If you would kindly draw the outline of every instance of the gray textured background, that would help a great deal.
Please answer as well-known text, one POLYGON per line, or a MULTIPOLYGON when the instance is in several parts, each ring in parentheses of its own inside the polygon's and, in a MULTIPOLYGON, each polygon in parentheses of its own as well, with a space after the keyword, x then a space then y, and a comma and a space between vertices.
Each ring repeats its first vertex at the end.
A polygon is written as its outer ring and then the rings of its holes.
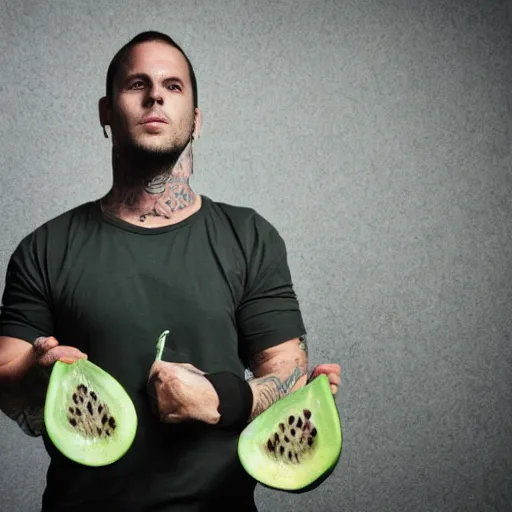
MULTIPOLYGON (((344 451, 338 469, 323 486, 307 495, 293 496, 258 488, 257 496, 261 511, 311 510, 365 512, 512 511, 512 288, 511 185, 512 37, 510 4, 499 0, 427 0, 203 1, 1 1, 0 35, 0 146, 1 219, 0 270, 3 278, 8 258, 22 236, 60 212, 105 193, 111 185, 109 142, 102 135, 96 112, 96 100, 103 94, 106 69, 115 51, 136 33, 150 28, 167 32, 181 42, 196 67, 206 127, 196 147, 195 189, 213 198, 254 207, 276 225, 288 243, 290 263, 310 334, 312 364, 337 360, 344 369, 338 400, 344 428, 344 451)), ((25 436, 3 415, 0 419, 0 510, 37 512, 48 459, 40 441, 25 436)))

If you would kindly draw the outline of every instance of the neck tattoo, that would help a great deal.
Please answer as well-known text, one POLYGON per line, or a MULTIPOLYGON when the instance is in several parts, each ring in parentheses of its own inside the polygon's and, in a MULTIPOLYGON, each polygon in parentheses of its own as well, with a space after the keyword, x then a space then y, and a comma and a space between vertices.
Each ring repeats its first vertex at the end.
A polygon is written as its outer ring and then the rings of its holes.
POLYGON ((104 212, 114 216, 119 216, 122 212, 137 215, 139 222, 144 223, 149 216, 162 217, 170 219, 173 213, 194 205, 197 197, 189 185, 189 179, 192 172, 192 150, 189 144, 172 170, 160 173, 142 186, 133 185, 129 186, 123 185, 122 172, 115 173, 119 179, 115 179, 113 188, 100 203, 104 212))

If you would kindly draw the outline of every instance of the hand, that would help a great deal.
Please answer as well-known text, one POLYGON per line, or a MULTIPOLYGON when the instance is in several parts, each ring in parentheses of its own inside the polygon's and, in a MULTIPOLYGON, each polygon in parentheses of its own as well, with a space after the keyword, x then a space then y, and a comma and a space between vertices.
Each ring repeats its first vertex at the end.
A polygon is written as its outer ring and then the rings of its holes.
POLYGON ((204 377, 204 372, 187 363, 176 363, 157 361, 151 366, 147 386, 147 391, 149 395, 154 413, 158 415, 161 421, 167 423, 177 423, 189 420, 195 420, 213 424, 217 423, 221 419, 218 410, 219 402, 217 394, 209 380, 204 377))
POLYGON ((316 366, 313 370, 309 379, 311 381, 315 378, 322 374, 326 374, 328 377, 331 390, 334 396, 338 392, 338 388, 340 384, 341 380, 341 367, 337 364, 329 363, 325 363, 316 366))
POLYGON ((48 337, 40 337, 36 339, 33 345, 34 356, 36 365, 44 368, 52 366, 57 360, 67 363, 72 363, 83 358, 87 359, 87 355, 83 353, 75 347, 62 345, 62 347, 54 336, 48 337))

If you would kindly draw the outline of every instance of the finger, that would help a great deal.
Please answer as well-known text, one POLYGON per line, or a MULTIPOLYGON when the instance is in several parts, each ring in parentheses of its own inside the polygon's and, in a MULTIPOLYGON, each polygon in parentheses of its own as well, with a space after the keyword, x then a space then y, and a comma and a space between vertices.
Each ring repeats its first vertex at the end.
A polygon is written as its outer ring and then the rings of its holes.
POLYGON ((205 372, 201 370, 200 370, 191 364, 189 363, 182 363, 179 365, 194 373, 201 375, 205 375, 205 372))
POLYGON ((339 373, 341 372, 341 368, 339 364, 333 363, 323 363, 315 366, 313 371, 319 372, 322 373, 331 373, 329 372, 339 373))
POLYGON ((156 373, 157 373, 168 363, 161 361, 154 361, 151 366, 149 372, 150 375, 156 373))
POLYGON ((324 374, 328 374, 333 373, 340 374, 341 370, 340 365, 332 363, 326 363, 315 366, 311 373, 311 379, 315 378, 319 375, 324 374))
POLYGON ((52 336, 48 337, 41 336, 37 338, 34 342, 33 347, 39 357, 40 356, 44 355, 46 352, 55 347, 58 346, 58 342, 56 338, 52 336))
POLYGON ((183 420, 182 416, 178 414, 174 413, 169 413, 160 416, 160 420, 165 423, 176 424, 182 422, 183 420))
POLYGON ((328 376, 330 384, 333 385, 339 386, 341 382, 341 379, 339 375, 335 373, 330 373, 328 376))
POLYGON ((333 384, 331 384, 330 387, 332 394, 335 395, 338 391, 338 386, 333 384))
POLYGON ((156 376, 152 375, 149 379, 146 386, 146 391, 148 395, 149 399, 150 408, 153 414, 160 416, 159 408, 158 403, 158 396, 156 386, 156 376))
POLYGON ((152 391, 156 391, 157 385, 161 383, 161 380, 157 371, 155 371, 149 375, 147 383, 147 387, 152 391))
POLYGON ((83 353, 78 349, 74 347, 66 346, 56 346, 45 353, 40 357, 38 361, 40 365, 45 367, 50 366, 58 360, 68 363, 72 363, 80 359, 87 359, 87 355, 83 353))
POLYGON ((150 372, 154 371, 160 367, 184 369, 193 373, 201 375, 205 375, 205 372, 197 368, 190 363, 179 363, 163 361, 155 361, 152 366, 150 372))
POLYGON ((79 356, 74 356, 64 355, 58 358, 57 360, 68 364, 72 364, 75 362, 80 359, 86 359, 88 358, 86 354, 79 356))

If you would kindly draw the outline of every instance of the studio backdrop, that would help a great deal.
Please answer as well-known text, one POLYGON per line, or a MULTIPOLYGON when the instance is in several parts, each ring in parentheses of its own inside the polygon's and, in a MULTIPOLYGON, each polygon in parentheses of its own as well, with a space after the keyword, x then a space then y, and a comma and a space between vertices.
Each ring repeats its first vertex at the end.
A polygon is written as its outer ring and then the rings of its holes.
MULTIPOLYGON (((333 475, 316 490, 298 496, 257 487, 257 503, 262 512, 305 510, 361 512, 510 512, 512 508, 512 182, 511 136, 512 52, 511 8, 508 2, 497 0, 293 0, 53 1, 2 0, 0 8, 0 162, 1 220, 0 255, 1 291, 9 258, 21 238, 47 220, 75 206, 103 195, 111 187, 110 141, 104 138, 97 114, 97 101, 104 93, 105 74, 112 55, 136 33, 151 29, 167 32, 184 48, 196 68, 204 128, 195 148, 193 189, 216 200, 252 207, 274 224, 286 241, 290 266, 309 335, 311 365, 334 361, 342 366, 342 383, 336 399, 344 429, 343 455, 333 475)), ((40 438, 26 437, 12 420, 0 415, 0 509, 11 512, 39 511, 48 459, 40 438)))

